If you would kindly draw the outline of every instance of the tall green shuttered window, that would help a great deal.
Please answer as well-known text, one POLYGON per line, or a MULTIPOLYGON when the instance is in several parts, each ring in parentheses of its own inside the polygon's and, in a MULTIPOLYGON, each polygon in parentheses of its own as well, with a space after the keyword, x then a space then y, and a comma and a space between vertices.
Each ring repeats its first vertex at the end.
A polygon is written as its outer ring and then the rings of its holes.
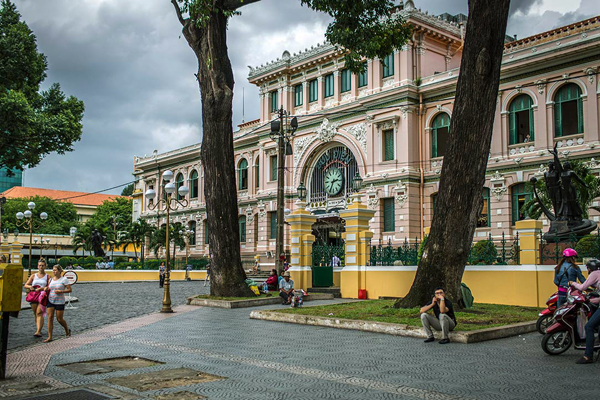
POLYGON ((238 171, 238 190, 244 190, 248 189, 248 163, 246 159, 242 159, 239 164, 238 171))
POLYGON ((297 107, 303 105, 303 86, 304 85, 300 84, 294 87, 294 106, 297 107))
POLYGON ((432 124, 432 157, 443 157, 445 154, 447 146, 447 142, 449 134, 450 116, 446 113, 439 113, 435 118, 432 124))
POLYGON ((555 133, 555 137, 560 137, 570 135, 579 134, 584 132, 583 113, 583 104, 581 94, 581 90, 577 84, 570 83, 563 86, 559 89, 554 97, 554 111, 555 133))
POLYGON ((394 55, 393 53, 381 60, 381 61, 383 69, 382 70, 382 74, 383 78, 389 77, 393 75, 394 75, 394 55))
POLYGON ((368 63, 366 62, 362 65, 364 65, 364 69, 363 72, 359 73, 358 76, 358 88, 363 87, 368 85, 368 63))
POLYGON ((271 112, 275 112, 277 111, 279 107, 278 104, 278 92, 276 91, 274 91, 270 93, 271 108, 271 112))
POLYGON ((269 238, 272 239, 276 239, 277 235, 277 211, 267 213, 269 214, 270 229, 269 232, 269 238))
POLYGON ((255 164, 255 187, 257 187, 257 189, 260 185, 260 162, 258 158, 257 157, 255 164))
POLYGON ((313 102, 318 100, 318 79, 314 79, 309 82, 309 102, 313 102))
POLYGON ((386 161, 394 160, 394 130, 391 129, 383 131, 383 160, 386 161))
POLYGON ((276 181, 278 178, 277 164, 278 164, 277 160, 277 156, 270 156, 270 181, 276 181))
POLYGON ((514 144, 525 143, 534 141, 534 130, 533 107, 533 102, 530 96, 526 95, 520 95, 511 102, 509 109, 509 144, 514 144))
POLYGON ((240 242, 246 242, 246 216, 240 216, 239 219, 239 232, 240 242))
POLYGON ((395 232, 395 211, 394 198, 387 198, 383 200, 383 205, 382 203, 383 211, 383 232, 395 232))
POLYGON ((324 86, 324 96, 325 98, 332 97, 334 94, 334 76, 333 74, 329 74, 324 77, 325 88, 324 86))
POLYGON ((511 197, 512 219, 513 226, 516 222, 527 218, 524 208, 525 203, 532 198, 532 194, 526 187, 525 183, 519 183, 521 184, 514 185, 511 189, 511 197))
POLYGON ((351 90, 351 74, 350 70, 346 69, 345 69, 341 71, 341 93, 347 92, 351 90))

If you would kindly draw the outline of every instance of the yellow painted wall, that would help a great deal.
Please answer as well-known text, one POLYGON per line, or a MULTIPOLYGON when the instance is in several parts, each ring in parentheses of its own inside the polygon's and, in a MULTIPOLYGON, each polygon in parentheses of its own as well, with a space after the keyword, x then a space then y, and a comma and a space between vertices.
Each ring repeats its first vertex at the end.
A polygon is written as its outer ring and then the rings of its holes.
MULTIPOLYGON (((487 303, 544 307, 547 299, 556 289, 553 280, 554 275, 552 266, 528 266, 519 270, 520 266, 507 267, 502 270, 496 270, 492 267, 486 271, 484 266, 471 269, 468 267, 463 276, 463 281, 471 290, 477 303, 487 303)), ((341 293, 343 298, 357 298, 359 289, 365 288, 369 299, 376 299, 383 296, 388 297, 404 297, 408 292, 414 279, 415 270, 391 270, 385 271, 381 269, 364 273, 364 266, 361 271, 361 281, 365 283, 359 288, 358 271, 341 271, 341 293)))
MULTIPOLYGON (((158 270, 142 270, 138 271, 130 270, 112 270, 108 271, 104 270, 73 270, 78 275, 78 282, 90 282, 113 281, 137 281, 154 280, 158 281, 159 274, 158 270)), ((185 270, 171 270, 171 280, 185 280, 185 270)), ((190 276, 192 280, 204 280, 207 272, 203 271, 191 271, 190 276)), ((28 272, 24 270, 23 278, 25 283, 27 280, 27 276, 28 272)))

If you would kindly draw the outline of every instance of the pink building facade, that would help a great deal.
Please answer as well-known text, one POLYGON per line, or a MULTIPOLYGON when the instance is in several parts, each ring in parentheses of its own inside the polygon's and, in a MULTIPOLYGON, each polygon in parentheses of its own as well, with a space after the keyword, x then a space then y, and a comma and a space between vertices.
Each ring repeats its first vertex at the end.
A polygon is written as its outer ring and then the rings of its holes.
MULTIPOLYGON (((276 143, 269 138, 269 123, 280 107, 298 117, 299 127, 291 142, 293 154, 286 157, 286 209, 295 210, 296 189, 302 182, 308 189, 307 208, 319 217, 313 232, 323 243, 336 243, 345 224, 337 214, 345 208, 352 193, 352 180, 357 172, 364 180, 363 202, 376 212, 371 224, 375 241, 401 243, 407 238, 421 238, 425 229, 430 226, 448 137, 461 56, 464 16, 437 17, 418 10, 409 1, 397 11, 414 27, 412 40, 383 60, 366 60, 366 72, 358 75, 344 69, 343 54, 328 44, 319 44, 298 54, 283 53, 282 58, 250 70, 248 81, 259 87, 260 99, 259 119, 241 125, 234 135, 242 254, 250 261, 257 254, 265 264, 275 249, 276 173, 276 143)), ((600 89, 597 74, 600 63, 600 21, 598 17, 519 40, 509 41, 505 45, 493 136, 483 196, 485 200, 475 237, 513 235, 515 221, 525 218, 522 205, 532 196, 525 184, 532 177, 542 177, 551 156, 548 150, 556 144, 563 159, 582 160, 597 173, 600 169, 599 95, 600 89)), ((162 170, 169 169, 191 189, 189 206, 173 214, 173 220, 183 222, 196 232, 190 251, 191 256, 208 254, 205 224, 206 215, 198 144, 167 153, 134 158, 134 174, 139 178, 134 205, 134 218, 142 217, 158 224, 165 218, 148 209, 144 193, 149 188, 157 189, 157 180, 162 170)))

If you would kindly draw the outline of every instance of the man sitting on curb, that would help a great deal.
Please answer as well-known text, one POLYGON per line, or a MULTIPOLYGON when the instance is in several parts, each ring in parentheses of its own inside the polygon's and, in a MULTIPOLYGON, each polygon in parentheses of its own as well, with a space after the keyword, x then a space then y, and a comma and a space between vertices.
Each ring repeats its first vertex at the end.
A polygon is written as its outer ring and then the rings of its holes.
POLYGON ((280 281, 279 286, 280 296, 283 300, 282 304, 291 304, 292 299, 294 295, 294 282, 290 278, 290 274, 291 273, 287 272, 283 275, 284 279, 280 281))
POLYGON ((442 331, 442 340, 439 341, 439 344, 445 344, 450 342, 448 335, 449 331, 452 331, 456 325, 456 320, 452 304, 450 300, 445 298, 444 289, 438 286, 435 291, 435 295, 431 303, 424 306, 420 309, 422 323, 428 337, 425 341, 427 343, 435 341, 431 327, 438 331, 442 331), (426 313, 432 309, 434 310, 435 317, 426 313))

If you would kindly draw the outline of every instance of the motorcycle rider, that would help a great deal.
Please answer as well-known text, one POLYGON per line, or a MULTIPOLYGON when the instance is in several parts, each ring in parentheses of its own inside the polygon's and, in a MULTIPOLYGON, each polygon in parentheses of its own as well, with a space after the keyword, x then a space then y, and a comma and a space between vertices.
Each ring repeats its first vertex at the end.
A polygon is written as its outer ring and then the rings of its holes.
POLYGON ((558 288, 558 296, 557 307, 561 306, 565 303, 567 294, 568 286, 569 288, 568 282, 578 280, 581 282, 585 281, 580 268, 576 263, 575 259, 577 256, 577 252, 571 248, 566 248, 563 252, 563 257, 562 259, 555 268, 554 283, 558 288))
MULTIPOLYGON (((586 349, 583 357, 576 361, 577 364, 586 364, 594 362, 593 357, 595 335, 595 331, 598 326, 600 326, 600 309, 597 309, 585 325, 586 339, 586 349)), ((586 263, 588 271, 588 278, 581 284, 571 281, 568 282, 569 285, 581 291, 588 289, 590 286, 599 287, 600 281, 600 261, 596 259, 592 259, 586 263)), ((597 305, 600 303, 600 297, 595 297, 590 300, 590 303, 597 305)))

